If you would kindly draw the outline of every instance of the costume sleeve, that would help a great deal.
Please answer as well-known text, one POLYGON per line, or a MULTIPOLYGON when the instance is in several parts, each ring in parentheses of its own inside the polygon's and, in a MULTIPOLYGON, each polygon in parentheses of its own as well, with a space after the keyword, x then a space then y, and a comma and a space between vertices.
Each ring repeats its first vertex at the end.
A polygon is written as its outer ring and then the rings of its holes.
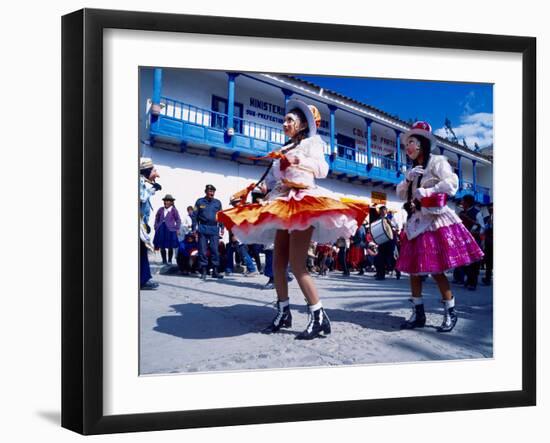
POLYGON ((155 194, 156 190, 154 187, 147 187, 147 186, 144 180, 140 180, 140 199, 141 203, 145 203, 149 198, 155 194))
POLYGON ((459 183, 457 175, 453 171, 450 164, 445 157, 441 156, 441 158, 435 163, 433 173, 434 176, 440 179, 438 183, 430 189, 433 193, 445 193, 450 196, 454 196, 458 190, 459 183))
POLYGON ((405 179, 399 183, 396 188, 396 193, 399 199, 402 200, 407 200, 409 182, 405 179))
POLYGON ((324 153, 325 143, 320 137, 315 137, 304 156, 300 156, 300 165, 305 168, 313 172, 315 178, 325 178, 328 174, 329 166, 326 161, 324 153))

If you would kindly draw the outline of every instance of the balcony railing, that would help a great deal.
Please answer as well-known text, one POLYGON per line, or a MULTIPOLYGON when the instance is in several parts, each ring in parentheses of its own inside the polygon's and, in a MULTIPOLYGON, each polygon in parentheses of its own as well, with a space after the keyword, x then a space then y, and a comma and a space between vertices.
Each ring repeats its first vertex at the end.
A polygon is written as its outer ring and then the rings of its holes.
POLYGON ((234 127, 237 133, 245 136, 280 144, 285 144, 285 136, 283 130, 236 117, 234 119, 234 127))
MULTIPOLYGON (((228 119, 227 114, 202 108, 176 100, 165 97, 161 97, 161 115, 183 121, 198 125, 211 127, 223 130, 227 129, 228 119)), ((247 120, 238 117, 234 117, 234 125, 235 132, 244 136, 280 144, 284 144, 285 140, 285 136, 283 130, 247 120)))
POLYGON ((371 155, 373 166, 386 169, 404 172, 407 170, 407 165, 403 163, 399 163, 399 169, 397 162, 394 158, 391 158, 384 156, 376 154, 371 155))
POLYGON ((227 115, 222 113, 202 108, 176 100, 165 97, 161 97, 161 109, 160 114, 173 119, 187 122, 203 126, 209 126, 221 128, 225 128, 227 123, 227 115))

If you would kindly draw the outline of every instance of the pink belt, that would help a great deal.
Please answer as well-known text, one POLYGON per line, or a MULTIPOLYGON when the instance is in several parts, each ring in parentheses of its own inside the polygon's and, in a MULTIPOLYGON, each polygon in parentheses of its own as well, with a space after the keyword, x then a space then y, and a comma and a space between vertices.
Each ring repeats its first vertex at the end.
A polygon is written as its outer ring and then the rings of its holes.
POLYGON ((432 196, 422 198, 421 201, 421 206, 424 207, 428 208, 441 207, 445 206, 447 203, 448 197, 446 193, 435 193, 431 195, 432 196))

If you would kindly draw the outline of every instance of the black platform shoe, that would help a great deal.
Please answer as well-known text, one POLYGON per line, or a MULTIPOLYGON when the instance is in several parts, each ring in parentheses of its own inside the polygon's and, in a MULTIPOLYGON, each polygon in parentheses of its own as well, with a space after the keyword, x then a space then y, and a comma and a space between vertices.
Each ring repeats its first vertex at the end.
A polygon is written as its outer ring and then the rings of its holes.
POLYGON ((310 317, 308 325, 306 329, 295 338, 298 340, 310 340, 315 338, 321 336, 321 333, 327 335, 331 333, 331 328, 330 321, 324 309, 320 308, 315 311, 310 312, 310 317))
POLYGON ((270 325, 263 330, 262 329, 262 333, 267 334, 276 333, 282 328, 290 328, 292 325, 292 317, 289 304, 282 306, 281 302, 277 301, 277 314, 274 318, 270 325))
POLYGON ((452 331, 455 326, 457 322, 458 317, 456 312, 455 307, 445 308, 445 313, 443 321, 440 327, 436 328, 438 332, 448 332, 452 331))
POLYGON ((412 313, 411 317, 400 325, 400 329, 411 329, 424 327, 426 322, 425 310, 424 309, 424 304, 420 304, 414 305, 413 303, 412 313))
POLYGON ((225 278, 224 277, 222 274, 221 275, 215 267, 212 272, 212 278, 221 279, 225 278))

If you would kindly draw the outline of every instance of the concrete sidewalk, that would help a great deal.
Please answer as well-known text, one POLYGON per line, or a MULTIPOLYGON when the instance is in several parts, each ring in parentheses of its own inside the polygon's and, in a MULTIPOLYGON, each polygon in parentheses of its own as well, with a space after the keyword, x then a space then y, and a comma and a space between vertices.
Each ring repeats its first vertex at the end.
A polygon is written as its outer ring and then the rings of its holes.
POLYGON ((202 281, 197 276, 153 275, 160 285, 157 291, 140 291, 140 374, 224 371, 263 368, 280 368, 437 360, 491 358, 493 353, 493 306, 492 287, 480 285, 475 293, 458 286, 453 286, 459 317, 458 325, 451 333, 441 334, 434 329, 441 324, 443 311, 437 286, 431 278, 423 285, 428 324, 422 329, 400 331, 399 325, 410 313, 408 276, 404 275, 400 280, 390 277, 383 281, 375 281, 372 275, 343 277, 340 272, 334 272, 325 277, 314 277, 324 306, 332 324, 332 335, 306 342, 294 340, 295 336, 305 328, 308 320, 305 303, 296 281, 290 283, 289 288, 293 321, 293 328, 271 335, 259 333, 275 316, 275 291, 262 289, 267 280, 266 276, 246 277, 238 274, 219 280, 202 281))

